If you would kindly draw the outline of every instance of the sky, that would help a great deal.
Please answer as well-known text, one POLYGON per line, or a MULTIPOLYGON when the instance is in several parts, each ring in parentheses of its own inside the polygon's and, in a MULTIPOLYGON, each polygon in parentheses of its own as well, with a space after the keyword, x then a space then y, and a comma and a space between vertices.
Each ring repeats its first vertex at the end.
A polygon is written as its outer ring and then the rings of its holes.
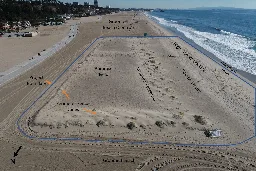
MULTIPOLYGON (((167 9, 172 8, 170 9, 176 8, 183 9, 199 7, 232 7, 241 8, 256 9, 256 0, 98 0, 99 4, 99 6, 103 6, 104 8, 107 4, 114 8, 116 7, 121 8, 129 8, 133 7, 140 8, 162 8, 167 9)), ((85 2, 90 2, 90 4, 93 4, 93 0, 61 0, 59 1, 68 2, 78 2, 82 4, 85 2)))

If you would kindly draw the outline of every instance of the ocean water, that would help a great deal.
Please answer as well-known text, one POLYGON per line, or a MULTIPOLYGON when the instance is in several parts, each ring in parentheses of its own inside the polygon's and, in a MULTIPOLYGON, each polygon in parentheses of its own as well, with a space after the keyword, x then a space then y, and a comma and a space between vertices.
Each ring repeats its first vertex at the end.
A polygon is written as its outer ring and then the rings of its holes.
POLYGON ((204 49, 213 54, 220 59, 234 67, 252 74, 256 75, 256 10, 167 10, 163 12, 155 11, 146 13, 147 16, 165 27, 189 39, 204 49))

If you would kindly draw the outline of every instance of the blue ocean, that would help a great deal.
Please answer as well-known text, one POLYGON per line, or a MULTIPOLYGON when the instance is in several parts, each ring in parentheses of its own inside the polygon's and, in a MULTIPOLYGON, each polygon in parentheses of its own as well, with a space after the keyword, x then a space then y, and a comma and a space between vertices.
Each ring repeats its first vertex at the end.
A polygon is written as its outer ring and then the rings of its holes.
POLYGON ((241 9, 237 10, 165 10, 164 12, 156 11, 146 13, 147 16, 161 25, 169 29, 177 34, 186 38, 211 53, 223 61, 238 69, 248 72, 252 74, 256 75, 256 10, 246 10, 241 9))

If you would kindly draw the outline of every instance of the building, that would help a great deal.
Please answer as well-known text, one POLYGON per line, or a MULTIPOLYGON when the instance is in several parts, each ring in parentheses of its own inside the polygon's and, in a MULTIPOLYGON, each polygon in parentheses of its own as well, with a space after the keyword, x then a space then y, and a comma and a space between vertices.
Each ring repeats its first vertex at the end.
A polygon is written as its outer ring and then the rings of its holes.
POLYGON ((77 2, 73 2, 74 7, 75 6, 78 6, 80 4, 77 2))
POLYGON ((94 0, 94 6, 97 7, 98 7, 98 0, 94 0))
POLYGON ((91 4, 88 2, 84 2, 84 6, 89 6, 91 4))
POLYGON ((106 8, 110 8, 110 5, 107 5, 106 8))

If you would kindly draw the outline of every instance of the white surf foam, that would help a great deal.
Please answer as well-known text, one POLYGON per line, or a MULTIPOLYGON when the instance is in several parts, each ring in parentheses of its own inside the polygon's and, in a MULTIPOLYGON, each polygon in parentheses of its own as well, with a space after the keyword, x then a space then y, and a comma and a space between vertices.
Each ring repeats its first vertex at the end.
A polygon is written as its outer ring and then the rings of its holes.
POLYGON ((175 23, 179 23, 177 21, 171 20, 171 22, 175 23))
POLYGON ((164 18, 160 18, 155 16, 148 16, 158 21, 160 24, 176 28, 179 32, 183 33, 186 37, 194 41, 194 42, 208 51, 216 55, 220 59, 229 64, 237 68, 250 73, 256 75, 256 52, 251 48, 255 46, 256 42, 248 40, 246 37, 236 34, 222 30, 221 29, 221 34, 215 34, 207 32, 201 32, 194 29, 193 28, 178 24, 174 22, 165 20, 164 18))

